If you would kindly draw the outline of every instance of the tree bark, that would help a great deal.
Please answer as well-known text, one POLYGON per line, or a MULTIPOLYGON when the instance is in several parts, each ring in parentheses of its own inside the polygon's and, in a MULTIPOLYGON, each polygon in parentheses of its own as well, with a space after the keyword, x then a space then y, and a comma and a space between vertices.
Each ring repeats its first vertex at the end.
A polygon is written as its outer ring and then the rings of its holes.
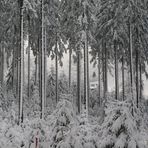
POLYGON ((81 70, 80 72, 81 66, 80 61, 81 59, 80 54, 80 50, 78 47, 77 52, 77 100, 78 112, 80 115, 81 111, 81 85, 80 87, 81 81, 81 70))
POLYGON ((85 30, 86 34, 86 37, 84 47, 84 93, 85 107, 87 114, 88 116, 88 106, 89 102, 88 104, 89 95, 88 97, 89 93, 89 64, 88 59, 89 61, 88 56, 88 44, 87 33, 87 29, 85 30))
POLYGON ((105 72, 104 59, 104 41, 102 41, 102 83, 103 91, 102 89, 103 93, 103 98, 105 98, 105 72))
POLYGON ((44 76, 45 74, 44 78, 45 90, 45 106, 47 106, 47 100, 46 96, 47 90, 47 41, 46 36, 47 38, 46 30, 46 26, 45 29, 45 46, 44 51, 45 49, 44 54, 44 76))
POLYGON ((104 81, 105 84, 105 96, 106 98, 106 94, 108 90, 108 84, 107 73, 108 75, 107 66, 107 56, 108 58, 107 54, 107 50, 106 43, 104 45, 105 50, 104 55, 105 53, 104 57, 105 59, 104 60, 104 64, 105 72, 104 70, 105 74, 104 76, 105 80, 104 79, 105 83, 104 81))
POLYGON ((17 52, 15 48, 13 50, 13 55, 12 68, 12 89, 14 94, 16 94, 16 52, 17 52))
POLYGON ((38 60, 38 52, 37 50, 35 61, 35 85, 39 84, 38 83, 38 63, 39 65, 38 60))
POLYGON ((43 0, 41 0, 41 119, 44 119, 44 113, 45 107, 44 109, 45 105, 45 86, 44 79, 45 81, 44 76, 45 76, 44 73, 45 72, 44 69, 44 15, 43 8, 44 10, 44 6, 43 2, 44 4, 43 0))
POLYGON ((1 54, 0 61, 0 67, 1 65, 0 70, 0 80, 1 86, 3 86, 4 80, 4 46, 3 48, 2 44, 1 42, 1 47, 0 56, 1 54))
POLYGON ((124 78, 124 52, 123 50, 122 61, 122 100, 123 102, 125 98, 125 94, 124 81, 125 81, 124 78))
POLYGON ((29 30, 30 26, 30 18, 28 15, 28 98, 30 101, 30 28, 29 30))
MULTIPOLYGON (((86 43, 84 44, 84 106, 85 106, 85 110, 87 108, 87 59, 86 58, 87 55, 86 55, 86 43)), ((86 42, 86 41, 85 41, 86 42)))
POLYGON ((24 36, 23 31, 23 0, 20 0, 20 71, 19 78, 20 76, 19 81, 19 123, 20 125, 23 121, 23 89, 24 75, 23 76, 24 68, 24 42, 23 44, 24 39, 23 34, 24 36))
POLYGON ((137 40, 136 54, 136 60, 135 58, 136 62, 135 65, 136 63, 136 97, 137 109, 139 106, 139 48, 138 50, 139 46, 139 32, 138 28, 136 28, 137 40))
POLYGON ((132 33, 131 22, 129 22, 129 46, 130 60, 130 78, 131 84, 131 88, 132 100, 133 98, 133 62, 132 64, 133 60, 133 56, 132 51, 133 47, 132 42, 132 33))
POLYGON ((89 55, 88 42, 88 30, 86 30, 86 51, 87 65, 87 113, 88 115, 89 107, 89 101, 90 91, 90 87, 89 74, 89 55))
POLYGON ((16 92, 18 100, 19 100, 19 89, 20 75, 20 53, 21 53, 20 49, 20 45, 19 41, 20 43, 19 39, 20 40, 18 37, 18 44, 19 42, 17 49, 17 79, 16 92))
POLYGON ((55 90, 56 88, 55 92, 56 90, 56 103, 58 103, 58 53, 57 40, 57 32, 56 35, 56 39, 55 52, 55 60, 56 74, 56 85, 55 90))
POLYGON ((136 66, 136 97, 137 109, 139 106, 139 65, 138 67, 139 63, 139 54, 138 56, 139 53, 137 48, 136 50, 136 64, 135 62, 136 66))
POLYGON ((142 98, 142 69, 141 60, 141 56, 140 56, 139 69, 140 77, 139 86, 140 86, 139 99, 141 102, 142 98))
POLYGON ((20 57, 21 53, 20 44, 20 37, 21 39, 20 34, 20 28, 21 30, 20 23, 20 3, 18 0, 18 4, 17 2, 18 5, 17 14, 18 17, 17 18, 19 23, 18 24, 18 29, 17 33, 18 31, 17 40, 17 46, 16 51, 17 49, 16 56, 16 92, 17 100, 19 103, 19 83, 20 79, 19 81, 20 77, 20 57))
POLYGON ((100 53, 100 47, 98 50, 98 94, 99 92, 98 96, 99 102, 99 106, 101 106, 101 69, 100 71, 101 67, 101 58, 100 60, 101 56, 100 58, 101 51, 100 53))
POLYGON ((69 52, 69 94, 71 91, 71 66, 72 62, 71 58, 72 52, 71 46, 70 45, 69 52))
POLYGON ((118 63, 117 50, 117 42, 118 41, 114 40, 114 49, 115 63, 115 99, 118 100, 119 98, 119 84, 118 71, 118 63))
POLYGON ((129 35, 129 53, 130 57, 129 55, 130 61, 130 82, 131 88, 130 86, 131 92, 131 106, 132 112, 131 110, 133 117, 134 115, 134 108, 132 107, 134 107, 133 103, 134 99, 133 88, 133 81, 134 83, 133 78, 133 53, 132 49, 133 51, 132 37, 132 27, 130 19, 128 23, 130 24, 128 24, 129 26, 128 25, 129 35))
POLYGON ((38 34, 38 46, 36 50, 36 58, 35 65, 36 63, 35 68, 35 85, 39 85, 41 84, 37 84, 39 83, 40 75, 40 59, 39 61, 40 57, 39 59, 40 55, 40 39, 38 34))

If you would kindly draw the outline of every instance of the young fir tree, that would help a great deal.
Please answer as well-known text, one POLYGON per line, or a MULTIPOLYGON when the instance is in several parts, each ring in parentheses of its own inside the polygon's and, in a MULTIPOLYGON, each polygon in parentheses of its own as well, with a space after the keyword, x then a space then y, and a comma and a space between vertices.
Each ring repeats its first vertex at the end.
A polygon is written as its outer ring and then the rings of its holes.
POLYGON ((135 105, 134 112, 134 116, 132 113, 131 101, 127 100, 123 102, 121 102, 117 100, 108 100, 108 102, 106 104, 105 114, 106 116, 104 121, 102 125, 102 135, 99 142, 98 141, 98 146, 101 148, 145 148, 147 147, 145 143, 146 133, 145 133, 143 128, 141 115, 139 110, 138 110, 135 105))
POLYGON ((88 122, 87 113, 85 109, 79 119, 76 116, 76 112, 75 112, 73 107, 71 101, 68 100, 71 98, 66 98, 68 99, 62 100, 60 101, 56 109, 51 116, 49 116, 50 122, 51 120, 50 128, 51 126, 50 133, 51 134, 50 141, 50 148, 96 148, 95 133, 93 132, 93 128, 88 122))
POLYGON ((58 104, 56 109, 49 117, 50 121, 51 121, 50 125, 51 129, 49 135, 50 133, 50 148, 62 148, 61 142, 65 139, 70 131, 70 130, 72 127, 77 125, 78 123, 77 117, 71 102, 67 100, 63 99, 65 100, 61 100, 58 104))

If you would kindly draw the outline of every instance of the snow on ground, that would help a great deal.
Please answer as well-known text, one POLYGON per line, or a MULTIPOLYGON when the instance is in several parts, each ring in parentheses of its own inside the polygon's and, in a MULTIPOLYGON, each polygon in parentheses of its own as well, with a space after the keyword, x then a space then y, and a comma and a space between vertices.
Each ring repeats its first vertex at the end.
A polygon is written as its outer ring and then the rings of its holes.
POLYGON ((106 148, 109 146, 112 148, 148 148, 148 137, 146 132, 142 124, 142 119, 139 114, 139 110, 135 109, 134 118, 132 115, 130 109, 130 102, 122 102, 113 100, 107 101, 105 108, 105 118, 101 126, 95 117, 87 116, 84 109, 79 117, 74 110, 72 103, 68 100, 62 99, 58 104, 56 108, 51 115, 48 115, 44 121, 37 118, 30 120, 30 121, 26 119, 22 125, 18 126, 12 119, 8 118, 2 119, 1 117, 0 124, 0 148, 61 148, 106 148))

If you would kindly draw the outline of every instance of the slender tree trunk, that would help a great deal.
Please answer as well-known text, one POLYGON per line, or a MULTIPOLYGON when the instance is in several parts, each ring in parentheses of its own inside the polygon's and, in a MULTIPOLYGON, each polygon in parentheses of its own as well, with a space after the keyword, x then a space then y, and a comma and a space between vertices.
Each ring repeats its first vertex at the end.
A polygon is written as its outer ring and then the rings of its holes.
POLYGON ((133 90, 133 56, 132 49, 133 51, 132 38, 132 28, 130 20, 129 21, 129 27, 128 25, 129 29, 128 27, 129 33, 129 53, 130 57, 129 55, 130 61, 130 78, 131 92, 131 96, 132 94, 131 98, 132 104, 131 103, 132 113, 133 117, 134 116, 133 101, 134 101, 133 90))
POLYGON ((139 54, 138 56, 139 53, 137 48, 136 51, 136 64, 135 62, 136 66, 136 98, 137 102, 136 100, 137 106, 138 108, 139 105, 139 65, 138 67, 139 63, 139 54))
POLYGON ((17 36, 16 40, 17 40, 16 46, 17 44, 16 51, 16 94, 17 100, 19 103, 19 84, 20 74, 19 76, 20 72, 20 37, 21 39, 20 34, 20 27, 21 29, 20 24, 20 4, 18 0, 17 6, 18 10, 17 8, 17 21, 19 22, 17 28, 17 33, 16 38, 17 36))
POLYGON ((71 61, 72 50, 70 46, 69 51, 69 92, 71 92, 71 69, 72 59, 71 61))
POLYGON ((3 74, 1 74, 2 70, 2 46, 0 42, 0 86, 2 82, 1 78, 2 79, 1 75, 3 74))
POLYGON ((103 98, 105 98, 105 69, 104 66, 105 68, 104 63, 104 41, 102 41, 102 79, 103 93, 103 98))
POLYGON ((130 75, 131 87, 132 99, 133 97, 133 64, 132 61, 133 63, 133 59, 132 48, 133 48, 132 45, 132 35, 131 24, 129 21, 129 46, 130 60, 130 75))
POLYGON ((124 81, 125 81, 124 78, 124 52, 123 50, 122 61, 122 99, 124 102, 125 96, 124 98, 125 94, 124 81))
POLYGON ((89 89, 88 86, 89 88, 89 82, 88 84, 89 78, 88 73, 89 75, 89 70, 88 55, 88 45, 87 34, 87 30, 85 30, 86 34, 86 36, 84 48, 84 93, 85 107, 87 114, 88 116, 88 99, 89 91, 88 93, 89 89))
POLYGON ((89 105, 89 101, 90 91, 90 87, 89 74, 89 55, 88 42, 88 32, 86 29, 86 40, 87 38, 86 43, 86 50, 87 48, 86 52, 87 64, 87 113, 88 115, 89 105))
MULTIPOLYGON (((16 53, 17 57, 16 70, 16 75, 17 79, 16 82, 17 80, 16 85, 16 95, 19 102, 19 83, 20 79, 19 81, 20 77, 20 52, 21 54, 20 47, 20 40, 21 36, 20 38, 20 32, 18 37, 17 35, 17 52, 16 53)), ((19 33, 20 31, 20 27, 17 28, 19 28, 18 31, 19 33)), ((20 26, 20 23, 19 24, 20 26)))
POLYGON ((2 73, 1 78, 2 76, 1 82, 3 86, 4 83, 4 61, 5 63, 4 59, 5 51, 4 47, 2 47, 2 73))
POLYGON ((12 89, 14 94, 16 94, 16 82, 15 84, 16 80, 16 52, 17 52, 15 48, 13 50, 13 55, 12 68, 12 89))
MULTIPOLYGON (((13 53, 12 64, 12 89, 15 96, 16 94, 16 58, 17 60, 16 53, 17 52, 16 48, 13 48, 12 55, 13 53)), ((16 24, 14 28, 15 28, 14 35, 16 36, 13 38, 13 44, 16 44, 16 38, 14 38, 17 37, 17 28, 16 24)))
POLYGON ((43 13, 42 8, 42 0, 40 2, 40 23, 39 21, 40 25, 38 36, 38 49, 39 47, 38 52, 39 50, 38 55, 39 60, 38 69, 38 76, 39 86, 39 90, 40 104, 40 109, 41 115, 40 113, 40 118, 42 118, 42 18, 43 20, 42 14, 43 16, 42 11, 43 13))
POLYGON ((81 59, 80 54, 80 50, 78 47, 77 52, 77 99, 78 113, 82 112, 81 111, 81 85, 80 87, 81 81, 81 69, 80 71, 81 67, 80 61, 81 59))
POLYGON ((20 48, 18 48, 17 55, 17 88, 16 93, 17 91, 17 97, 19 101, 19 89, 20 75, 20 48))
POLYGON ((98 51, 99 49, 98 54, 98 90, 99 96, 98 94, 99 100, 99 106, 101 106, 101 69, 100 71, 101 67, 101 60, 100 53, 101 55, 100 49, 99 47, 98 51))
POLYGON ((36 63, 35 68, 35 74, 36 72, 35 76, 36 74, 35 79, 35 85, 41 85, 40 84, 39 82, 40 76, 40 39, 38 34, 38 46, 36 50, 36 60, 35 65, 36 63), (39 83, 39 84, 38 84, 38 83, 39 83))
POLYGON ((24 42, 23 33, 23 0, 20 0, 20 73, 19 77, 20 75, 19 82, 19 123, 20 125, 23 121, 23 85, 24 79, 23 81, 24 77, 23 75, 24 69, 24 49, 23 40, 24 42))
POLYGON ((12 89, 14 93, 15 91, 15 49, 13 47, 13 53, 12 51, 13 56, 12 61, 12 89))
POLYGON ((3 87, 4 79, 4 47, 2 46, 2 42, 1 44, 1 50, 0 55, 1 53, 0 61, 1 59, 0 64, 1 68, 0 71, 1 69, 0 74, 0 82, 3 87))
POLYGON ((135 62, 136 66, 136 98, 137 102, 136 100, 137 104, 137 109, 139 106, 139 48, 138 50, 139 46, 139 31, 137 27, 136 31, 137 37, 137 42, 136 55, 136 64, 135 62))
POLYGON ((38 50, 36 54, 35 65, 35 85, 39 84, 38 83, 38 63, 39 65, 38 60, 38 50))
POLYGON ((45 46, 44 51, 45 49, 44 54, 44 60, 45 58, 44 63, 45 61, 44 66, 44 71, 45 69, 44 75, 46 76, 44 76, 45 90, 45 106, 47 106, 47 101, 46 97, 47 89, 47 41, 46 36, 47 38, 46 30, 46 26, 45 28, 45 46))
POLYGON ((30 19, 28 16, 28 98, 30 101, 30 28, 29 30, 30 26, 30 19))
POLYGON ((105 53, 104 57, 105 59, 104 60, 104 64, 105 72, 104 70, 105 74, 104 76, 105 78, 105 96, 106 98, 106 94, 108 90, 108 84, 107 73, 108 75, 107 66, 107 56, 108 58, 107 53, 107 51, 106 42, 104 46, 105 50, 104 55, 105 53))
POLYGON ((119 82, 118 79, 119 81, 118 76, 118 63, 117 50, 117 42, 118 41, 114 40, 114 49, 115 63, 115 97, 117 101, 119 98, 119 82))
POLYGON ((18 46, 18 26, 15 26, 15 32, 14 33, 16 38, 14 38, 13 43, 17 45, 13 50, 13 59, 12 63, 13 61, 12 66, 12 72, 13 76, 12 85, 13 88, 12 89, 15 96, 16 98, 17 92, 17 77, 18 79, 17 74, 17 69, 18 65, 17 67, 18 63, 17 61, 18 59, 18 54, 17 56, 18 52, 17 54, 18 50, 17 52, 18 48, 17 50, 18 46))
POLYGON ((141 60, 141 56, 140 56, 139 69, 140 77, 139 86, 140 86, 139 99, 141 102, 142 98, 142 69, 141 60))
POLYGON ((86 42, 84 45, 84 102, 85 110, 87 107, 87 65, 86 52, 86 42))
MULTIPOLYGON (((25 64, 24 60, 25 56, 24 58, 25 54, 24 56, 24 49, 23 52, 23 56, 22 54, 23 58, 23 87, 25 83, 25 64)), ((23 43, 24 45, 24 42, 23 43)))
POLYGON ((44 15, 43 8, 44 10, 44 6, 43 2, 44 4, 43 0, 41 0, 41 23, 42 21, 41 30, 41 119, 44 119, 44 114, 45 100, 45 86, 44 79, 45 81, 44 76, 45 76, 44 73, 45 72, 44 69, 44 15))
POLYGON ((56 103, 58 103, 58 53, 57 40, 57 32, 56 35, 56 40, 55 53, 55 60, 56 74, 56 85, 55 90, 56 88, 55 92, 56 90, 56 103))

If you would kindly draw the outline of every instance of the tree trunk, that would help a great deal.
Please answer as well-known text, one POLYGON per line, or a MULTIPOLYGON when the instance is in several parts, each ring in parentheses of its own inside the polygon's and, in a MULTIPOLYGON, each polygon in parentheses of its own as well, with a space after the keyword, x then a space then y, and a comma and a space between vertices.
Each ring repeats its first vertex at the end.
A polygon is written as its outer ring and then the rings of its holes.
POLYGON ((117 42, 118 41, 114 40, 114 49, 115 63, 115 99, 118 100, 119 98, 119 84, 118 71, 118 63, 117 50, 117 42))
POLYGON ((55 52, 55 60, 56 74, 56 85, 55 90, 56 88, 55 92, 56 90, 56 103, 58 103, 58 53, 57 40, 57 32, 56 35, 56 39, 55 52))
POLYGON ((71 46, 70 45, 69 52, 69 94, 71 91, 71 66, 72 62, 71 58, 72 52, 71 46))
POLYGON ((122 98, 123 102, 124 100, 125 96, 124 98, 125 94, 124 81, 124 52, 123 50, 122 61, 122 98))
POLYGON ((87 62, 86 55, 87 57, 86 52, 86 42, 84 45, 84 105, 86 110, 87 106, 87 62))
POLYGON ((133 101, 134 101, 133 90, 133 55, 132 51, 133 47, 132 42, 132 28, 130 20, 129 21, 129 27, 128 25, 129 29, 128 27, 129 33, 129 52, 130 58, 129 56, 130 60, 130 82, 131 88, 130 86, 131 90, 131 101, 132 103, 131 102, 132 113, 133 117, 134 116, 133 101))
POLYGON ((29 30, 30 26, 30 18, 28 15, 28 98, 30 101, 30 28, 29 30))
POLYGON ((98 94, 99 92, 98 96, 99 102, 99 106, 101 106, 101 69, 100 71, 101 67, 101 58, 100 60, 101 56, 100 58, 101 51, 100 53, 100 47, 98 50, 98 94))
MULTIPOLYGON (((16 63, 16 70, 17 70, 16 77, 17 77, 17 80, 16 80, 17 82, 16 82, 16 95, 19 102, 19 82, 20 80, 19 79, 20 79, 20 54, 21 54, 21 49, 20 49, 20 39, 21 37, 20 37, 20 33, 19 33, 19 36, 17 36, 17 53, 16 54, 17 54, 17 63, 16 63)), ((20 27, 18 27, 19 29, 18 29, 18 32, 20 32, 20 27)), ((20 25, 20 23, 19 24, 20 25)), ((18 4, 19 5, 19 4, 18 4)), ((19 6, 18 7, 19 7, 19 6)))
POLYGON ((133 48, 132 45, 132 35, 131 24, 129 21, 129 46, 130 60, 130 75, 131 87, 132 99, 133 97, 133 62, 132 64, 133 60, 132 49, 133 48))
POLYGON ((140 95, 139 93, 139 99, 141 102, 142 98, 142 68, 141 61, 141 57, 140 55, 139 67, 140 79, 139 83, 140 89, 140 93, 139 91, 140 95))
POLYGON ((108 75, 107 66, 107 56, 108 58, 107 54, 107 50, 106 43, 104 45, 105 50, 104 55, 105 60, 104 58, 104 68, 105 68, 104 72, 105 72, 104 76, 105 80, 104 79, 105 83, 104 81, 105 85, 105 96, 106 98, 106 94, 108 90, 108 86, 107 73, 108 75))
POLYGON ((89 55, 88 42, 88 32, 86 29, 86 40, 87 38, 86 43, 86 51, 87 65, 87 113, 88 115, 89 105, 89 101, 90 91, 90 87, 89 74, 89 55))
POLYGON ((139 65, 138 67, 139 63, 139 54, 138 56, 139 53, 137 48, 136 51, 136 64, 135 62, 136 66, 136 97, 137 109, 139 105, 139 65))
POLYGON ((77 100, 78 112, 80 115, 81 109, 81 85, 80 87, 81 81, 81 69, 80 71, 81 67, 80 61, 81 59, 80 54, 80 50, 78 47, 77 52, 77 100))
POLYGON ((137 101, 136 100, 137 106, 138 109, 139 105, 139 48, 138 50, 139 46, 139 32, 138 28, 136 28, 137 40, 136 54, 136 64, 135 62, 136 66, 136 99, 137 101))
POLYGON ((36 54, 35 65, 35 85, 39 84, 38 83, 38 63, 39 65, 38 60, 38 50, 36 54))
POLYGON ((41 85, 37 83, 39 83, 40 75, 40 39, 38 34, 38 46, 36 50, 36 58, 35 65, 36 63, 35 68, 35 85, 41 85))
POLYGON ((17 52, 15 48, 13 50, 13 57, 12 61, 13 59, 12 64, 12 89, 14 94, 16 94, 16 52, 17 52))
MULTIPOLYGON (((12 86, 13 88, 12 89, 15 96, 16 98, 17 92, 17 80, 18 78, 17 73, 17 69, 18 65, 17 67, 18 63, 17 61, 18 59, 17 60, 18 56, 17 52, 19 52, 17 50, 19 49, 17 49, 19 44, 18 43, 18 26, 15 26, 15 31, 14 32, 15 38, 13 39, 13 43, 17 45, 16 46, 13 50, 13 59, 12 63, 13 61, 12 66, 12 73, 13 77, 12 82, 12 86)), ((19 16, 18 13, 17 16, 19 16)))
POLYGON ((47 106, 46 91, 47 93, 47 41, 46 36, 47 38, 46 30, 46 26, 45 29, 45 46, 44 51, 45 49, 44 54, 44 60, 45 58, 44 63, 45 61, 44 66, 44 71, 45 69, 44 74, 46 76, 44 76, 45 90, 45 106, 47 106))
POLYGON ((44 76, 45 76, 44 73, 45 72, 44 69, 44 15, 43 8, 44 10, 43 6, 44 8, 43 3, 44 3, 43 0, 41 0, 41 23, 42 21, 41 28, 41 119, 44 119, 44 113, 45 99, 45 86, 44 79, 45 81, 44 76))
POLYGON ((24 77, 23 73, 24 71, 24 49, 23 40, 24 42, 23 33, 23 0, 20 0, 20 69, 19 69, 20 71, 19 78, 20 76, 19 81, 19 123, 20 125, 23 121, 23 85, 24 79, 23 81, 24 77))
MULTIPOLYGON (((103 98, 105 98, 105 70, 104 66, 105 68, 104 63, 104 41, 102 41, 102 83, 103 91, 102 89, 103 93, 103 98)), ((102 102, 101 101, 101 103, 102 103, 102 102)))
POLYGON ((1 54, 0 59, 0 80, 1 86, 3 86, 4 80, 4 47, 3 47, 1 42, 1 47, 0 56, 1 54))
POLYGON ((2 45, 0 43, 0 83, 2 86, 2 45))
POLYGON ((89 69, 88 54, 88 45, 87 34, 87 30, 85 30, 86 34, 86 37, 84 47, 84 93, 85 107, 87 114, 88 116, 88 101, 89 97, 88 99, 89 91, 89 69))
POLYGON ((20 77, 20 55, 21 51, 20 46, 20 37, 21 39, 20 34, 20 30, 21 28, 20 25, 21 27, 20 22, 20 3, 18 0, 17 6, 18 4, 17 9, 18 7, 17 12, 17 17, 18 15, 17 20, 19 22, 17 28, 17 37, 16 35, 17 39, 16 37, 17 42, 16 45, 17 45, 16 50, 16 95, 18 103, 19 101, 19 83, 20 79, 19 81, 20 77))

